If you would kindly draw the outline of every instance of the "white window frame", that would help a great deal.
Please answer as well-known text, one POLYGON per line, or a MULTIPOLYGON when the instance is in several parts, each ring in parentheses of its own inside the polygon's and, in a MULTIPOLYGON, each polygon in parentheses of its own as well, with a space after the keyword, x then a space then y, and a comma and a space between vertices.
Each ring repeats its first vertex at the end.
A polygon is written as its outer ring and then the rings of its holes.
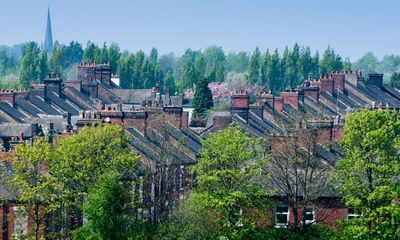
POLYGON ((287 227, 289 225, 290 215, 290 208, 287 206, 279 206, 275 208, 275 227, 287 227), (278 223, 278 218, 277 216, 280 215, 286 215, 287 219, 286 223, 278 223), (285 207, 287 208, 287 212, 278 212, 277 209, 278 207, 282 208, 285 207))
POLYGON ((307 225, 310 224, 314 224, 315 222, 315 210, 311 208, 305 207, 304 209, 305 213, 304 215, 308 214, 312 214, 313 218, 312 220, 305 220, 305 224, 307 225))
POLYGON ((179 174, 179 191, 183 191, 184 189, 184 184, 183 180, 184 181, 183 177, 184 177, 185 166, 184 165, 180 165, 179 174))
POLYGON ((352 207, 347 207, 347 220, 351 220, 351 219, 360 217, 361 215, 362 214, 358 214, 356 213, 354 208, 352 207), (352 209, 353 211, 353 213, 349 213, 349 209, 352 209))

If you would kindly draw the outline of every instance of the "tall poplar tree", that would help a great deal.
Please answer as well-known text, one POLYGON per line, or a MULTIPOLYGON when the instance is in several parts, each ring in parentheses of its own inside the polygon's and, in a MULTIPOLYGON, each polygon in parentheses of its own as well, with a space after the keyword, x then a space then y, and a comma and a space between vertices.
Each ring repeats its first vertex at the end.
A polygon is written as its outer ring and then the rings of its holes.
POLYGON ((259 48, 257 47, 250 58, 248 72, 248 79, 251 84, 259 84, 260 82, 260 68, 261 54, 259 48))
POLYGON ((22 59, 21 63, 20 80, 22 84, 25 88, 28 88, 32 82, 37 82, 39 78, 40 74, 39 63, 40 65, 40 59, 39 55, 40 51, 38 44, 35 42, 29 42, 25 44, 24 44, 22 48, 22 59))

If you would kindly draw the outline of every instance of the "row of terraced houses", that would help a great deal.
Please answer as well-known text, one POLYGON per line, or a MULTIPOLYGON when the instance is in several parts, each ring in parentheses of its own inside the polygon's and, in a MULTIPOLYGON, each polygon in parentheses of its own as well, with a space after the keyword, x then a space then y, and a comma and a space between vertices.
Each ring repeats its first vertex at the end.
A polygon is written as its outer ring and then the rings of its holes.
MULTIPOLYGON (((383 74, 371 74, 367 84, 361 72, 343 71, 321 76, 317 79, 310 79, 293 91, 284 91, 274 96, 268 93, 260 93, 255 104, 249 104, 249 95, 245 92, 236 92, 231 95, 231 110, 226 112, 212 112, 205 128, 192 129, 188 126, 191 116, 191 100, 182 95, 171 96, 167 88, 162 95, 158 86, 148 89, 121 89, 113 80, 109 64, 82 63, 78 67, 77 79, 70 81, 62 81, 58 76, 50 74, 43 82, 23 91, 0 90, 0 127, 1 149, 3 153, 11 150, 20 142, 33 142, 37 136, 43 134, 52 138, 77 132, 85 125, 100 122, 106 122, 112 124, 121 124, 132 138, 131 145, 132 153, 140 156, 141 178, 136 187, 140 193, 141 205, 137 212, 140 218, 156 221, 160 213, 156 205, 162 200, 164 206, 171 209, 185 196, 185 192, 192 187, 193 179, 188 170, 192 164, 196 163, 196 158, 201 148, 201 139, 227 127, 232 121, 252 135, 264 138, 272 152, 281 152, 288 138, 296 140, 296 145, 305 151, 312 152, 324 166, 333 166, 342 156, 337 143, 343 134, 343 126, 346 114, 358 108, 387 108, 396 109, 400 107, 400 93, 395 89, 383 84, 383 74), (161 193, 156 186, 159 175, 165 176, 167 185, 161 193), (312 128, 314 141, 311 145, 306 142, 311 139, 303 134, 312 128)), ((318 192, 318 204, 302 209, 306 214, 306 221, 327 223, 356 216, 352 210, 341 204, 340 197, 326 189, 318 192)), ((0 220, 2 239, 11 239, 15 233, 29 229, 32 222, 29 216, 18 216, 18 197, 12 193, 6 184, 1 184, 0 189, 0 197, 2 205, 0 209, 0 220)), ((270 212, 275 225, 284 226, 295 220, 290 204, 286 204, 289 186, 276 181, 271 184, 276 190, 276 198, 282 200, 282 204, 270 212)), ((5 158, 1 165, 1 171, 11 176, 12 172, 11 164, 5 158)), ((296 193, 299 197, 308 190, 304 189, 296 193)))

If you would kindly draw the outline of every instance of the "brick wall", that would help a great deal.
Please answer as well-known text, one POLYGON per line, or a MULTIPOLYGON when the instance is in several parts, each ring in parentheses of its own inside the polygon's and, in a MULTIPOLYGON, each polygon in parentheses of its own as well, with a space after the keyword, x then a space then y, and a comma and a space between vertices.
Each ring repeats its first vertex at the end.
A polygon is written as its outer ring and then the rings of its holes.
POLYGON ((334 81, 331 74, 327 75, 322 75, 320 78, 321 85, 320 88, 321 92, 326 92, 331 94, 332 96, 334 89, 334 81))
POLYGON ((6 102, 10 103, 12 105, 14 104, 15 94, 16 93, 12 90, 1 90, 0 93, 0 101, 3 102, 5 101, 6 102))
POLYGON ((344 92, 344 88, 345 76, 342 71, 341 73, 337 73, 333 74, 334 86, 334 90, 338 90, 342 92, 344 92))
POLYGON ((296 108, 298 108, 299 104, 299 93, 297 92, 281 92, 280 95, 283 99, 283 104, 289 104, 296 108))
POLYGON ((278 96, 276 96, 275 98, 274 96, 273 106, 274 110, 278 111, 282 111, 283 107, 283 98, 278 96))

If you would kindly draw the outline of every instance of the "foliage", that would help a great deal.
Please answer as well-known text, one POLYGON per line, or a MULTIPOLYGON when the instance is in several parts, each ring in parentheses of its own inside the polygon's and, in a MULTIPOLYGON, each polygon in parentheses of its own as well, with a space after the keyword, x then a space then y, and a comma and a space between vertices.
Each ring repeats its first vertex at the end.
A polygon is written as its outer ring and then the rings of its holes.
POLYGON ((38 44, 35 42, 29 42, 22 46, 22 57, 20 75, 20 81, 22 85, 26 88, 29 87, 32 82, 38 82, 40 74, 39 64, 40 62, 39 53, 40 55, 40 50, 38 44))
POLYGON ((208 139, 203 141, 203 147, 200 153, 197 164, 192 168, 193 172, 196 176, 195 186, 193 191, 194 197, 200 201, 199 206, 203 205, 215 219, 213 224, 218 230, 220 236, 225 236, 231 239, 240 239, 243 234, 255 228, 258 220, 263 218, 263 214, 249 210, 265 207, 267 193, 264 191, 259 179, 255 179, 260 173, 260 169, 262 165, 266 164, 268 157, 265 152, 261 139, 256 139, 241 131, 239 127, 233 125, 212 135, 208 139))
POLYGON ((341 58, 339 55, 335 54, 334 50, 329 47, 331 46, 328 46, 323 55, 320 64, 320 73, 323 74, 327 74, 335 71, 339 71, 343 69, 343 63, 341 58))
POLYGON ((157 232, 153 238, 162 240, 177 239, 181 240, 188 239, 199 240, 216 239, 218 235, 218 230, 215 225, 215 217, 211 211, 203 203, 203 198, 199 195, 195 193, 190 193, 187 199, 181 204, 178 207, 174 212, 169 221, 165 222, 158 226, 157 232))
POLYGON ((250 57, 248 73, 248 79, 251 84, 254 84, 259 83, 260 79, 260 67, 261 55, 260 51, 257 46, 257 48, 254 51, 251 57, 250 57))
POLYGON ((341 143, 344 155, 344 159, 337 163, 335 170, 334 181, 338 192, 342 194, 346 205, 354 207, 355 211, 361 214, 360 217, 350 221, 344 225, 343 232, 344 236, 352 236, 353 239, 399 239, 400 233, 398 224, 400 220, 400 207, 399 203, 400 195, 400 187, 398 177, 400 174, 400 161, 398 152, 400 148, 400 113, 394 110, 374 110, 364 109, 351 114, 347 119, 344 130, 345 134, 342 139, 341 143))
POLYGON ((132 224, 134 224, 134 214, 130 213, 129 210, 133 204, 131 201, 132 197, 128 187, 124 185, 123 174, 112 171, 104 174, 99 178, 99 182, 94 185, 89 191, 87 201, 83 208, 85 214, 88 220, 82 227, 74 231, 74 239, 102 239, 106 240, 119 239, 127 239, 130 234, 129 230, 132 224))
POLYGON ((164 86, 164 90, 169 90, 171 96, 175 95, 176 93, 176 89, 174 77, 172 71, 168 71, 165 78, 164 86))
POLYGON ((39 76, 40 82, 41 82, 45 79, 48 73, 48 57, 46 49, 41 52, 39 65, 40 73, 40 78, 39 76))
POLYGON ((13 170, 13 177, 10 182, 10 184, 14 189, 14 193, 20 201, 25 203, 23 211, 30 214, 33 220, 33 226, 32 230, 29 234, 35 239, 39 239, 39 234, 42 230, 41 229, 40 224, 44 219, 42 208, 41 206, 46 205, 55 195, 54 190, 50 183, 52 177, 47 174, 47 167, 53 157, 52 152, 52 146, 48 143, 48 139, 42 137, 37 139, 32 146, 24 143, 17 146, 15 156, 12 162, 13 170))
POLYGON ((395 88, 400 88, 400 73, 396 72, 394 73, 393 73, 390 79, 389 85, 395 88))
POLYGON ((212 93, 208 86, 209 83, 207 78, 203 78, 198 84, 196 88, 195 94, 194 96, 192 105, 194 109, 194 116, 197 116, 204 117, 208 110, 212 107, 213 107, 213 98, 212 93))
POLYGON ((53 53, 51 55, 49 63, 49 68, 51 72, 61 75, 63 68, 66 67, 65 60, 65 52, 66 48, 64 44, 60 44, 60 43, 56 41, 54 45, 53 53))
POLYGON ((85 127, 77 134, 67 138, 60 139, 53 153, 58 157, 52 161, 49 166, 50 172, 55 179, 55 183, 61 187, 59 196, 65 206, 72 205, 80 205, 84 200, 89 189, 94 186, 101 176, 107 171, 115 170, 121 173, 129 173, 134 174, 135 167, 137 162, 137 157, 132 155, 128 146, 130 139, 124 132, 122 127, 114 125, 101 125, 97 126, 85 127))

